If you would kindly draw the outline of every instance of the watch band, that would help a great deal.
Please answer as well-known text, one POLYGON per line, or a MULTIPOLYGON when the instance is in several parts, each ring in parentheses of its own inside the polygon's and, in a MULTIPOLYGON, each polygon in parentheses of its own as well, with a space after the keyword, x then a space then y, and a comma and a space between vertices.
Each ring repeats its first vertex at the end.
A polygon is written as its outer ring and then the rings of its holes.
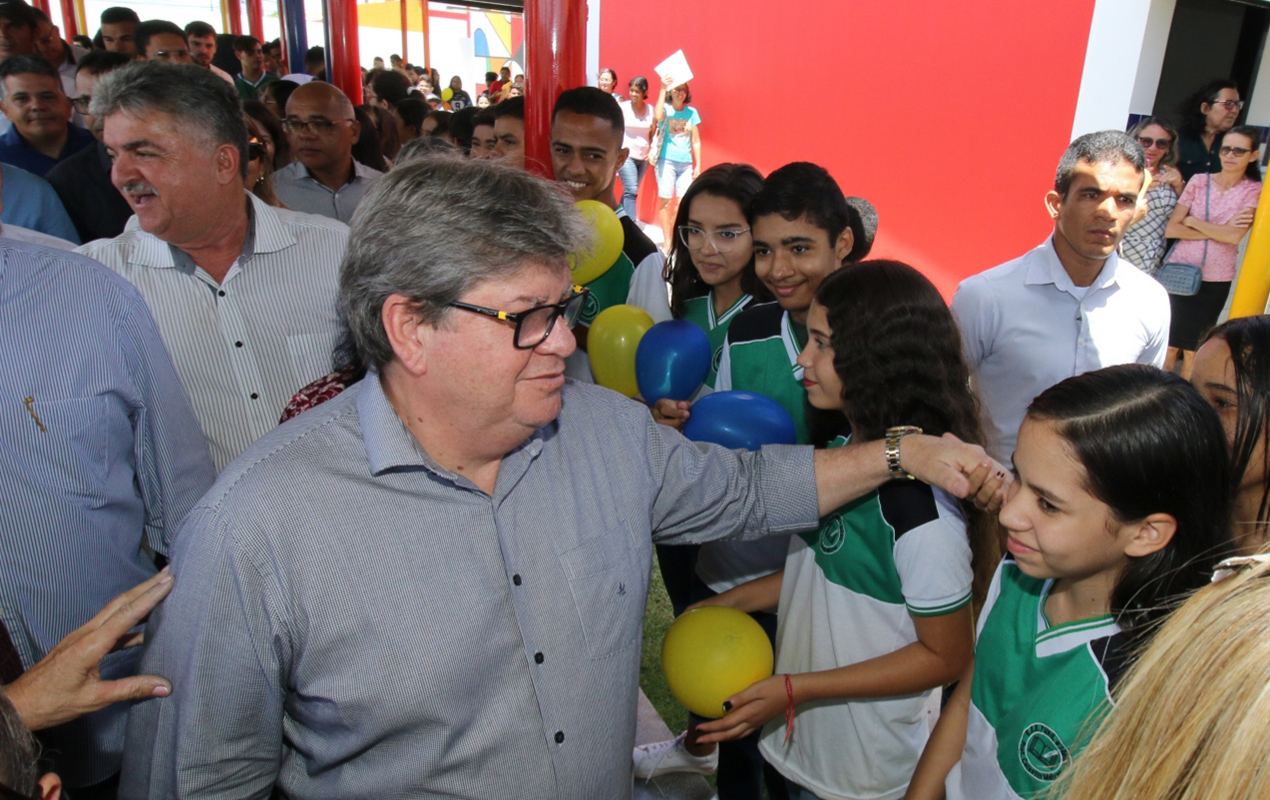
POLYGON ((914 479, 914 477, 903 469, 900 462, 900 443, 904 436, 923 433, 922 428, 915 426, 904 425, 888 428, 886 432, 885 445, 885 454, 890 479, 914 479))

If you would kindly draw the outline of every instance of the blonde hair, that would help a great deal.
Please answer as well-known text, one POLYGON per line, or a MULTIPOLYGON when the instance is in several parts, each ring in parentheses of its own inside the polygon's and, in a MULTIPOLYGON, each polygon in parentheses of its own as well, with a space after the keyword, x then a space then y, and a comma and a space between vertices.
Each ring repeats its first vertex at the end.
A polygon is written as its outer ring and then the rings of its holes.
POLYGON ((1093 738, 1048 796, 1068 800, 1260 800, 1270 797, 1270 761, 1265 760, 1266 720, 1270 718, 1270 563, 1264 563, 1199 590, 1166 621, 1129 672, 1115 708, 1102 722, 1093 738))

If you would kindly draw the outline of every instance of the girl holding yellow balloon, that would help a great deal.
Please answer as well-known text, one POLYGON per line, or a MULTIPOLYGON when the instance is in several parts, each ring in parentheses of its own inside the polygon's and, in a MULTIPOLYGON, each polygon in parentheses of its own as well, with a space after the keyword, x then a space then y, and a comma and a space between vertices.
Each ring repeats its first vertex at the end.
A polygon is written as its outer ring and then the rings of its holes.
MULTIPOLYGON (((919 483, 899 470, 895 481, 823 518, 817 531, 792 538, 784 571, 747 583, 704 602, 749 611, 779 607, 775 674, 728 698, 726 717, 697 727, 700 743, 732 740, 762 728, 761 752, 789 783, 791 798, 899 798, 915 768, 929 733, 924 709, 929 692, 958 678, 973 656, 972 597, 982 598, 998 557, 992 521, 938 488, 919 483)), ((804 370, 808 401, 814 408, 842 414, 854 435, 866 439, 894 436, 892 426, 917 423, 927 434, 953 433, 965 441, 982 442, 978 403, 971 390, 955 323, 938 290, 916 270, 899 262, 871 261, 832 274, 820 285, 808 315, 809 341, 797 360, 804 370)), ((845 446, 848 437, 839 437, 830 446, 845 446)))

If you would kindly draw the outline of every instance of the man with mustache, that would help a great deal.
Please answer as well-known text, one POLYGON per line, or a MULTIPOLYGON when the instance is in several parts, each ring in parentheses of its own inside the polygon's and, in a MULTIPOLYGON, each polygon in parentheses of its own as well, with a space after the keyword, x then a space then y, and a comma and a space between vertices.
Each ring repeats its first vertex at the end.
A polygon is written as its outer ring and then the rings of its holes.
POLYGON ((0 79, 3 83, 3 101, 0 106, 13 126, 0 137, 0 161, 16 166, 42 177, 58 164, 96 141, 86 129, 71 125, 72 104, 64 92, 59 74, 54 67, 40 56, 10 56, 0 63, 0 79))
POLYGON ((268 206, 244 189, 248 133, 235 90, 209 71, 192 65, 170 65, 147 61, 135 63, 106 75, 95 87, 90 111, 104 122, 103 140, 114 161, 111 178, 135 212, 121 236, 88 244, 80 250, 132 280, 146 298, 211 449, 216 469, 222 469, 252 442, 275 426, 284 407, 297 390, 330 371, 338 324, 336 314, 336 272, 347 242, 347 227, 340 222, 268 206))
POLYGON ((1081 136, 1071 143, 1060 161, 1054 189, 1044 199, 1055 224, 1052 236, 1028 254, 962 281, 951 304, 960 326, 965 350, 987 416, 990 454, 1004 463, 1011 459, 1027 405, 1041 392, 1065 378, 1121 363, 1164 364, 1171 311, 1163 286, 1117 255, 1116 249, 1135 212, 1138 195, 1144 190, 1145 155, 1136 141, 1119 131, 1105 131, 1081 136))

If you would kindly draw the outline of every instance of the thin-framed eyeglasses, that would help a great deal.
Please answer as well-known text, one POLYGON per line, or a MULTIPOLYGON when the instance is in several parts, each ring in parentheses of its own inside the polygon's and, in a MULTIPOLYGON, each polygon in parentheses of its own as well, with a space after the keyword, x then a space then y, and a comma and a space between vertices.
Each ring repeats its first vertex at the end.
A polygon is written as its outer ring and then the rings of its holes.
POLYGON ((282 119, 281 124, 285 132, 300 134, 311 132, 318 136, 326 136, 331 134, 337 124, 350 123, 354 120, 346 119, 333 121, 327 120, 314 120, 306 122, 300 120, 282 119))
POLYGON ((1242 100, 1235 100, 1227 99, 1225 100, 1216 100, 1212 101, 1211 105, 1216 106, 1225 106, 1227 110, 1242 109, 1246 102, 1242 100))
POLYGON ((690 250, 698 250, 703 248, 707 240, 711 242, 718 253, 728 253, 737 247, 741 236, 750 232, 751 228, 739 229, 723 229, 709 232, 694 226, 683 225, 678 227, 680 241, 690 250))
POLYGON ((1219 150, 1219 154, 1222 156, 1228 156, 1232 155, 1237 158, 1242 157, 1253 151, 1249 149, 1227 146, 1222 146, 1219 150))
POLYGON ((1153 139, 1149 137, 1138 137, 1137 142, 1145 149, 1155 147, 1155 148, 1167 150, 1172 145, 1173 139, 1167 138, 1153 139))
POLYGON ((510 312, 456 301, 447 304, 454 308, 480 314, 515 324, 514 348, 524 350, 532 349, 543 343, 550 335, 557 321, 562 318, 566 326, 571 328, 575 325, 590 294, 589 290, 584 287, 575 285, 571 296, 560 303, 536 306, 521 312, 510 312))

